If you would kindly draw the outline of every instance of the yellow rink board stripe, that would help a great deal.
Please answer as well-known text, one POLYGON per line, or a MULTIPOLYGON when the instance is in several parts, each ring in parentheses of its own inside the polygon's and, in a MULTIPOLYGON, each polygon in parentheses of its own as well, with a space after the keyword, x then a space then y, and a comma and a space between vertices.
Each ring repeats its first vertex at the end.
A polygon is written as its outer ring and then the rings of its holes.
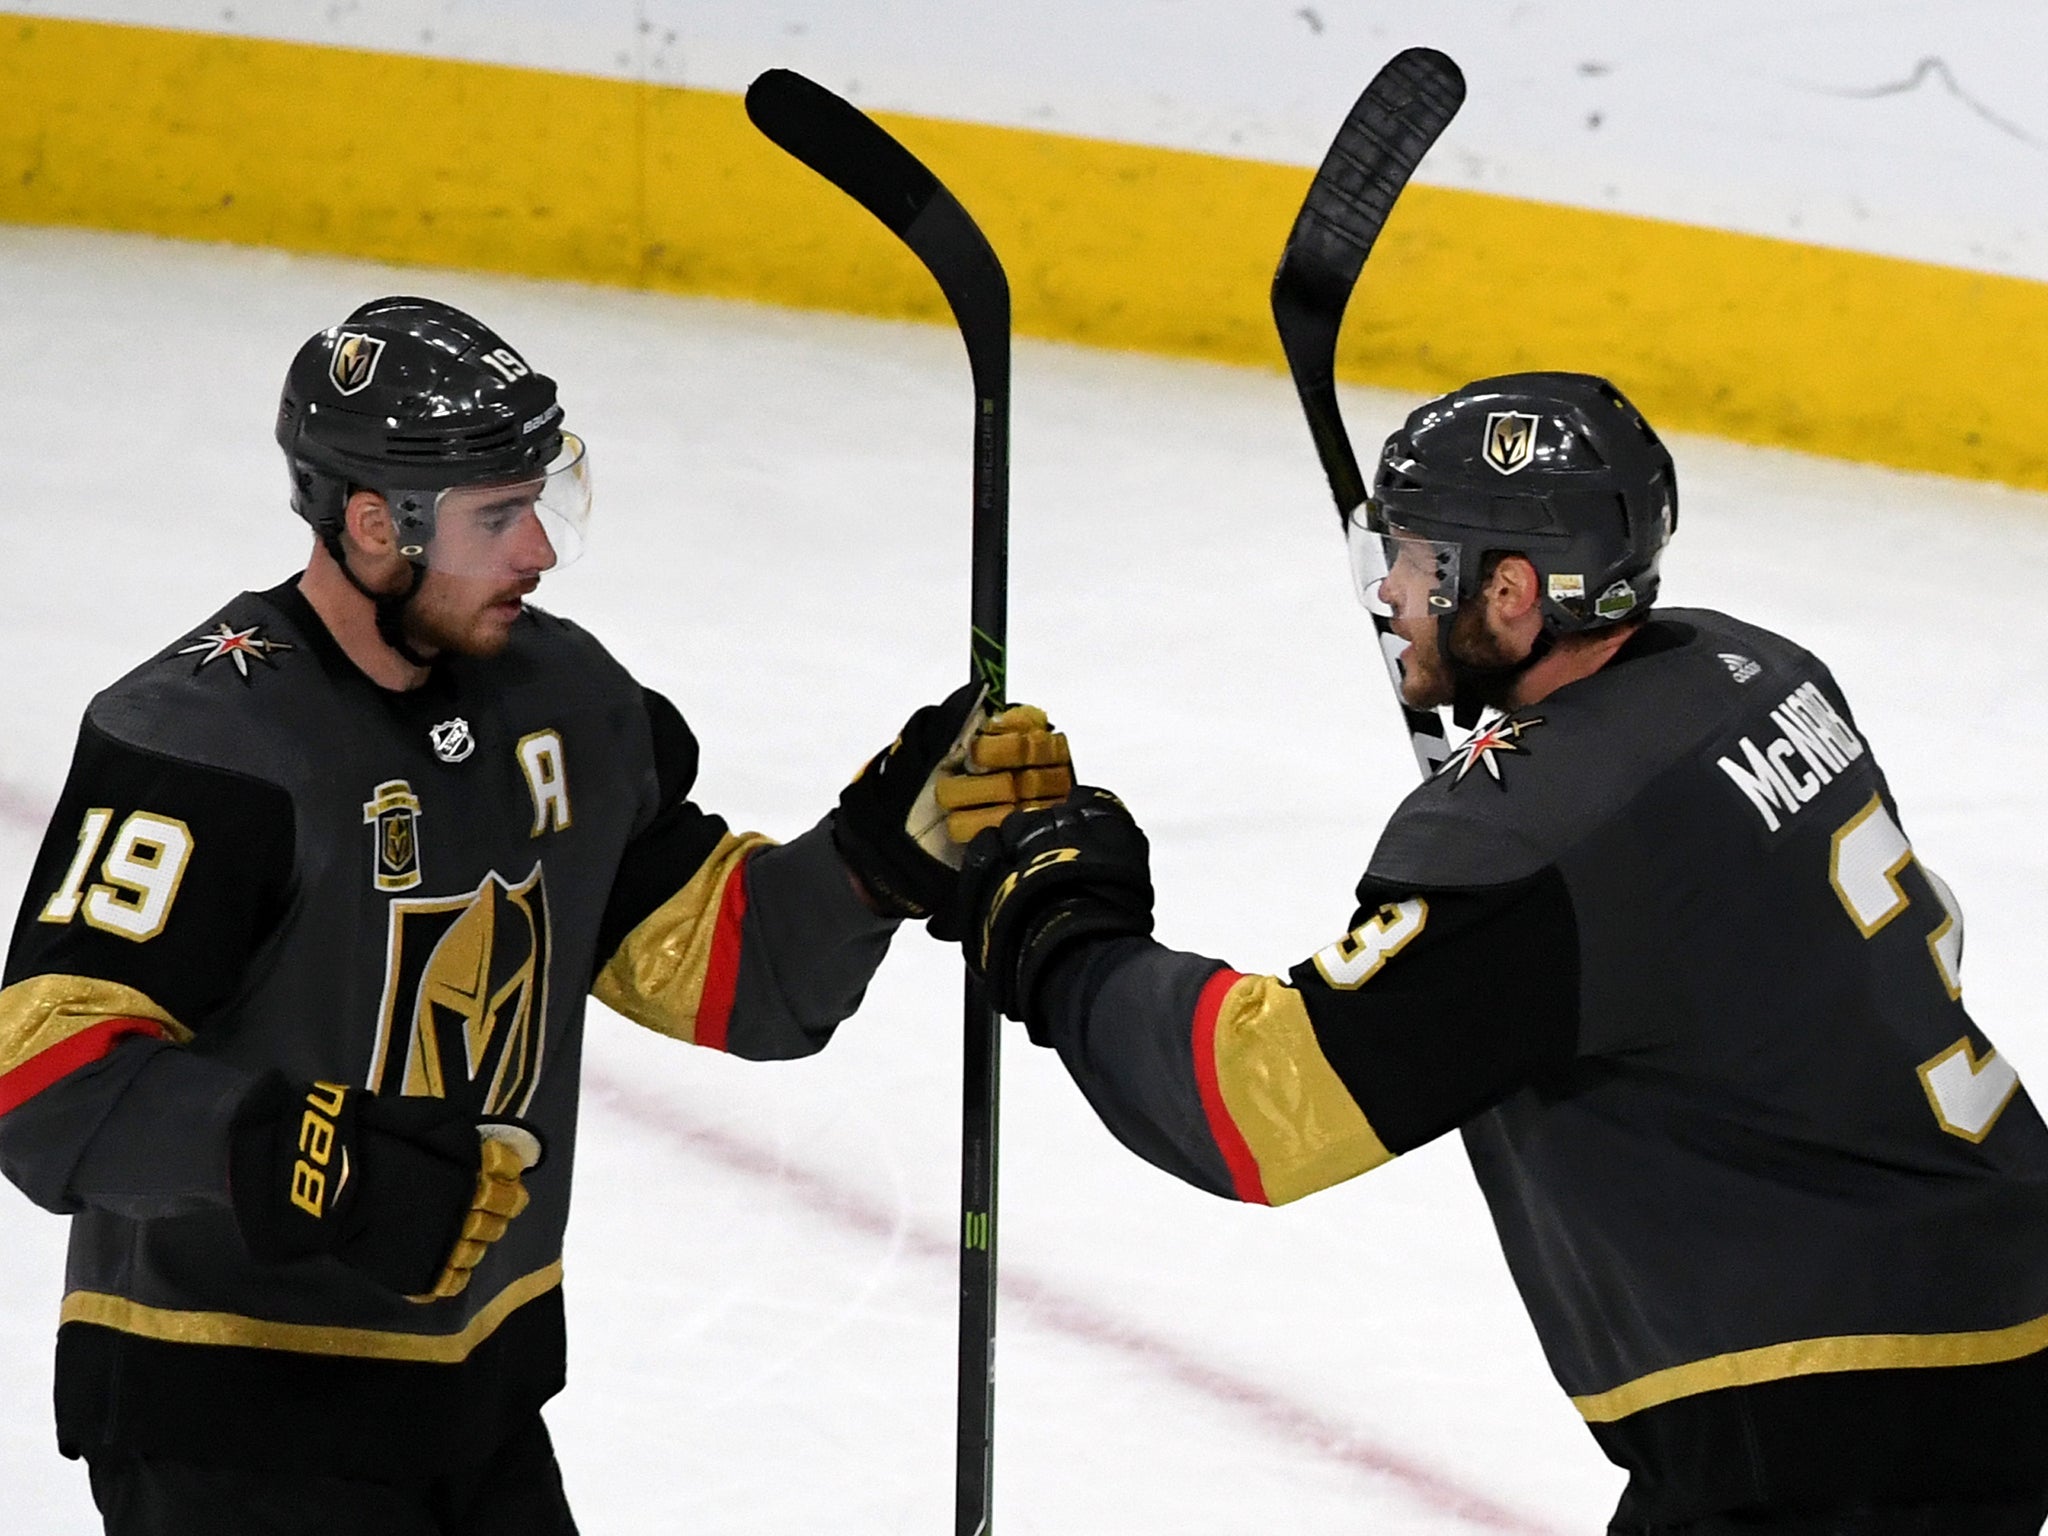
MULTIPOLYGON (((0 220, 109 228, 943 321, 944 305, 918 264, 866 215, 758 137, 735 95, 424 58, 0 14, 0 220)), ((1661 426, 2048 489, 2048 442, 2034 418, 2035 357, 2048 333, 2048 284, 1630 217, 1417 185, 1406 195, 1372 261, 1339 354, 1342 377, 1426 392, 1514 368, 1564 367, 1610 374, 1661 426)), ((883 120, 962 197, 1007 263, 1021 333, 1279 368, 1265 296, 1278 250, 1310 175, 1306 169, 968 124, 892 116, 883 120)), ((1356 423, 1369 442, 1387 423, 1356 423)))

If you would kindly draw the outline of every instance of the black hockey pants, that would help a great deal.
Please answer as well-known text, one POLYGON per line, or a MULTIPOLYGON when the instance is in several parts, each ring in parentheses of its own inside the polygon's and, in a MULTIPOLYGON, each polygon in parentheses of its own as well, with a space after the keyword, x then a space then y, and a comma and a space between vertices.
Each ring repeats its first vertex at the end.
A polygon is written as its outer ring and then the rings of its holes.
POLYGON ((113 1452, 88 1456, 92 1488, 109 1536, 577 1536, 545 1423, 538 1416, 481 1465, 456 1469, 423 1488, 306 1473, 205 1463, 113 1452))

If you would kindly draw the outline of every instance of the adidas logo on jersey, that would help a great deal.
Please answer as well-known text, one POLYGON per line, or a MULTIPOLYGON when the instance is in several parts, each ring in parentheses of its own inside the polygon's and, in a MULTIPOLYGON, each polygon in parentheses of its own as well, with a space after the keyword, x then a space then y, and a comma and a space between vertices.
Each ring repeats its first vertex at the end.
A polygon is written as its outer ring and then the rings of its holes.
POLYGON ((1756 809, 1769 832, 1775 832, 1866 751, 1866 746, 1817 684, 1807 681, 1770 712, 1769 721, 1781 731, 1760 749, 1748 735, 1737 741, 1743 761, 1722 755, 1716 763, 1756 809))
POLYGON ((1760 663, 1739 653, 1723 652, 1718 655, 1727 668, 1733 681, 1738 684, 1745 684, 1760 674, 1762 670, 1760 663))

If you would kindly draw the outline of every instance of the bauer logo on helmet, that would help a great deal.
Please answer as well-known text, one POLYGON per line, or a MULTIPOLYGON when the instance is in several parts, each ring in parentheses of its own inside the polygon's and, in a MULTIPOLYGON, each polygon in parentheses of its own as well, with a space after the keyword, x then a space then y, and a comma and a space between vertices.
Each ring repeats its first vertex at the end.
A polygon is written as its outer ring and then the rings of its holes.
POLYGON ((339 334, 333 352, 330 367, 330 377, 340 395, 352 395, 367 387, 374 377, 377 364, 385 345, 382 339, 359 332, 344 331, 339 334))

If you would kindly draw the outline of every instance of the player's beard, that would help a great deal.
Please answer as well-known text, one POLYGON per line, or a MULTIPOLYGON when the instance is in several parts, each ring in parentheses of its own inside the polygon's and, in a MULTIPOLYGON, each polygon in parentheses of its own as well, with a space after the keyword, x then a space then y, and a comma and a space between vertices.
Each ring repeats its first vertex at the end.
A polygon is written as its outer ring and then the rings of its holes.
POLYGON ((1513 705, 1515 690, 1534 655, 1513 656, 1487 625, 1482 604, 1473 602, 1462 605, 1452 619, 1447 671, 1455 701, 1463 705, 1490 707, 1505 711, 1513 705))
POLYGON ((1422 638, 1412 642, 1402 658, 1403 682, 1400 696, 1412 708, 1430 708, 1458 702, 1507 709, 1527 660, 1510 654, 1499 637, 1487 627, 1482 603, 1469 600, 1458 607, 1449 626, 1447 655, 1444 625, 1433 623, 1422 638))
POLYGON ((464 597, 460 590, 477 584, 430 574, 412 601, 405 606, 403 624, 408 641, 424 654, 449 653, 482 659, 497 655, 509 644, 512 626, 493 611, 496 605, 524 597, 539 584, 534 580, 516 582, 496 591, 483 590, 464 597))

